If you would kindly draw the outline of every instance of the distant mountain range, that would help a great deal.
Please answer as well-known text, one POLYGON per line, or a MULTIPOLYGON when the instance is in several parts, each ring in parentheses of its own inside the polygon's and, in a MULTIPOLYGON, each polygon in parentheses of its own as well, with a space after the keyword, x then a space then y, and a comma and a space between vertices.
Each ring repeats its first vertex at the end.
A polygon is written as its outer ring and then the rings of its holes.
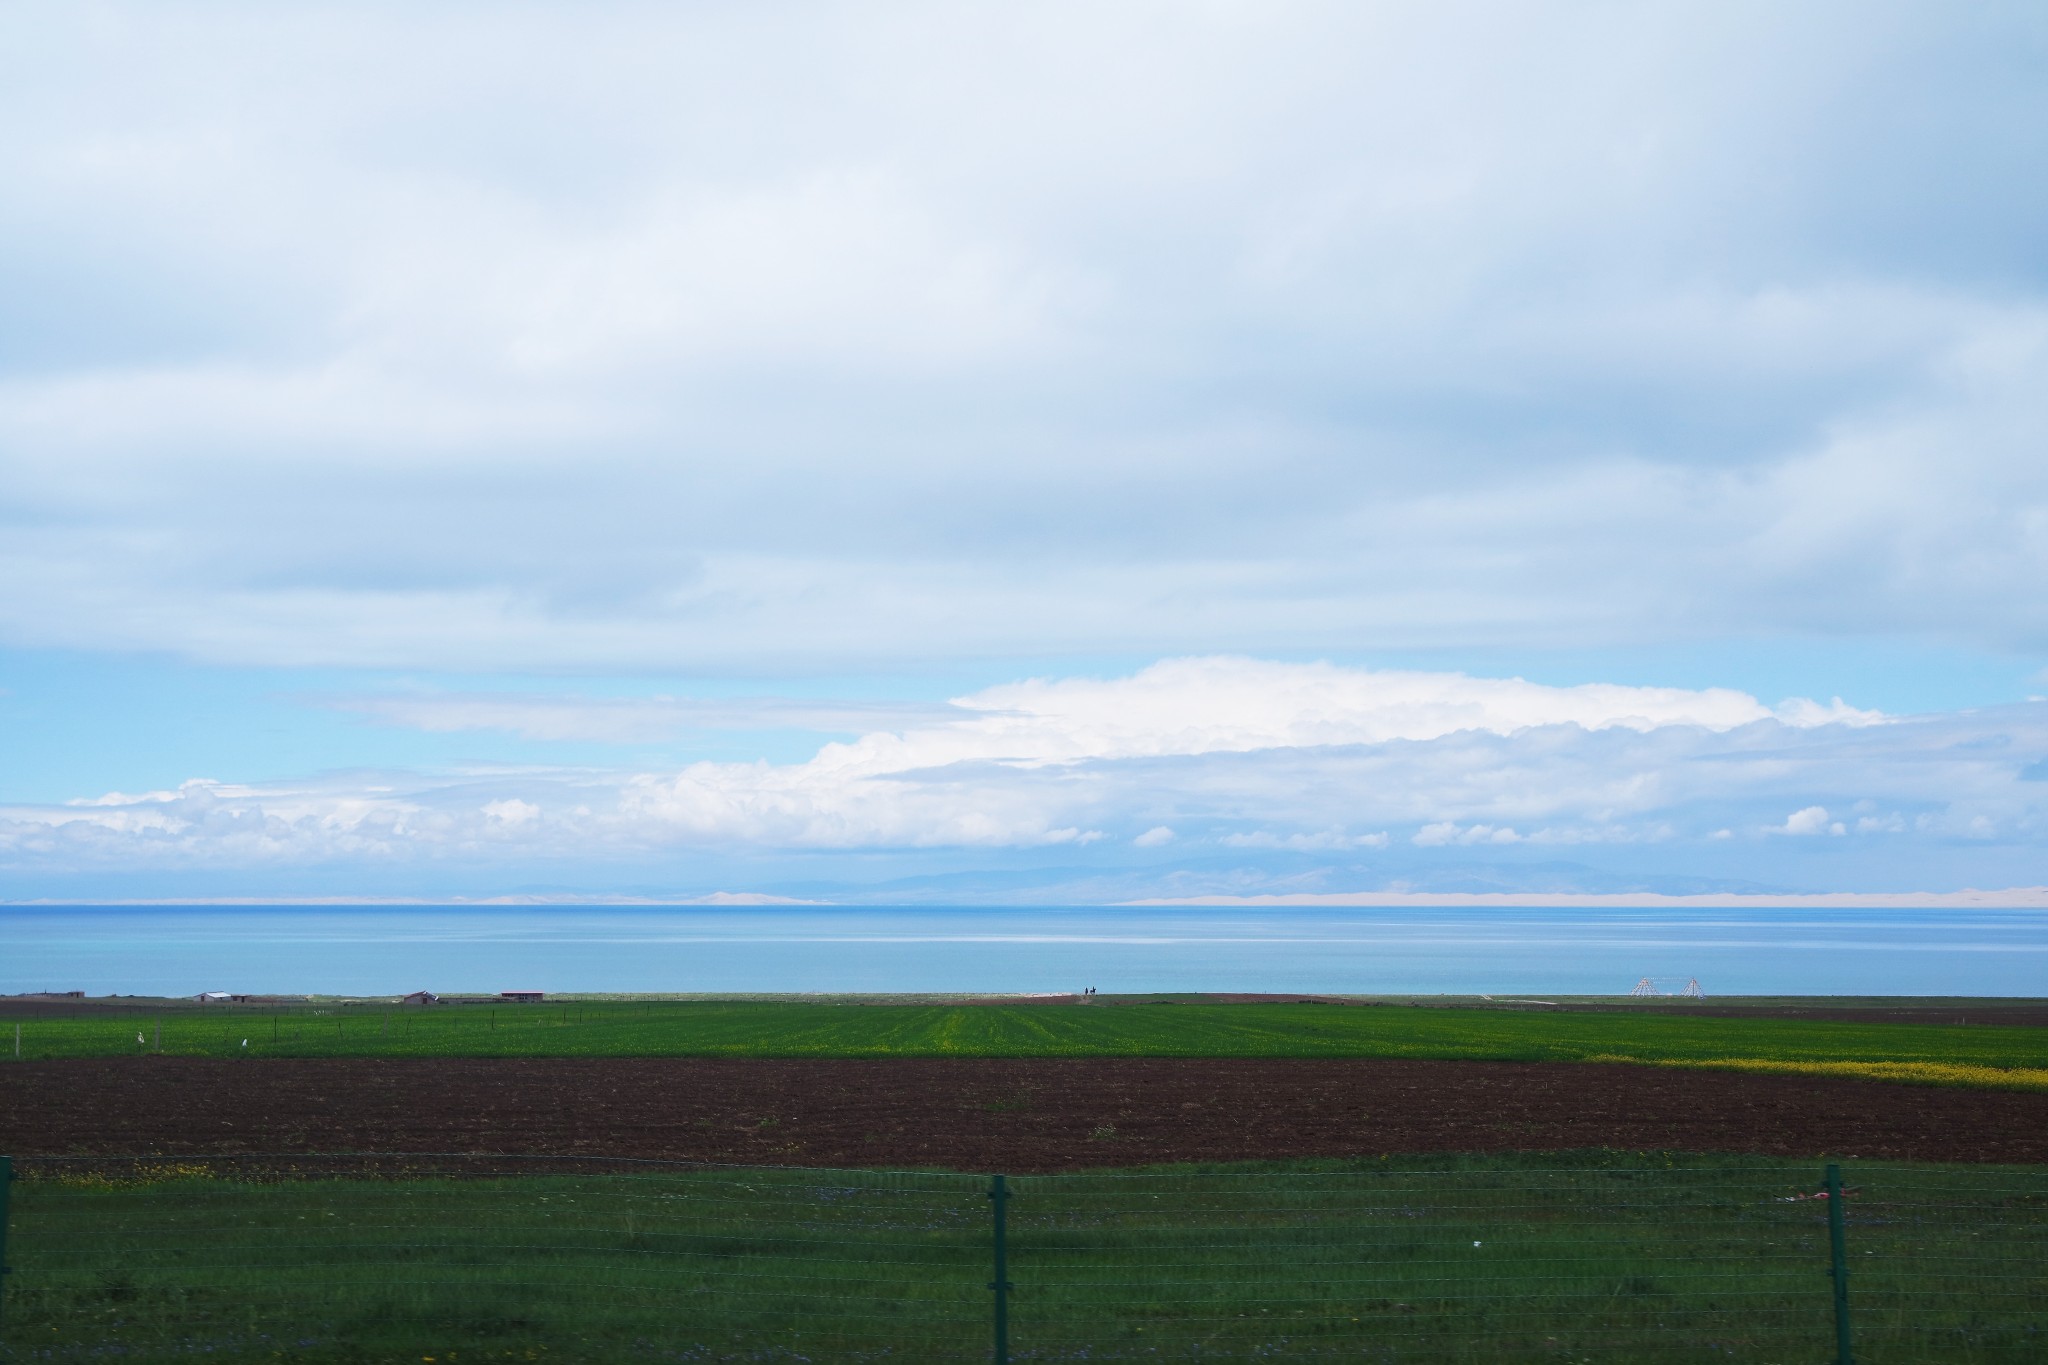
POLYGON ((1422 894, 1541 894, 1772 895, 1788 889, 1751 882, 1688 876, 1636 875, 1608 872, 1565 861, 1534 863, 1423 863, 1394 858, 1333 862, 1306 857, 1239 860, 1225 858, 1161 867, 1114 868, 1067 866, 1014 870, 975 870, 915 876, 862 885, 823 881, 773 887, 774 892, 796 898, 846 904, 1107 904, 1141 900, 1379 892, 1422 894))

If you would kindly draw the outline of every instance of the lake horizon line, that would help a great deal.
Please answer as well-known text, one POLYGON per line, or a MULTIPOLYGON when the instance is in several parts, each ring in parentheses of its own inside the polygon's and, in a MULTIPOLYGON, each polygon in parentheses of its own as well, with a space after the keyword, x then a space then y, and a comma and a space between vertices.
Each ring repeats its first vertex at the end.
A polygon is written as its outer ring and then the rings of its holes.
POLYGON ((486 896, 277 896, 0 899, 0 909, 107 908, 113 909, 180 908, 495 908, 803 908, 861 910, 942 909, 951 910, 1168 909, 1461 908, 1598 909, 1985 909, 2048 910, 2048 885, 1927 892, 1656 893, 1428 892, 1390 891, 1272 893, 1086 901, 1004 900, 987 902, 819 899, 750 892, 716 892, 693 896, 640 896, 604 893, 509 893, 486 896))

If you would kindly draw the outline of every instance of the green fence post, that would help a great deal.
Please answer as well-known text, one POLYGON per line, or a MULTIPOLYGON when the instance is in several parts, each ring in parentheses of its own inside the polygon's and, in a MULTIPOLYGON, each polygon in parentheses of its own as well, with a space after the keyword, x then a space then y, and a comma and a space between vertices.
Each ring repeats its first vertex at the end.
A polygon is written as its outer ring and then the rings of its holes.
POLYGON ((994 1295, 994 1344, 993 1359, 997 1365, 1009 1365, 1007 1305, 1008 1293, 1013 1286, 1007 1279, 1006 1209, 1008 1194, 1005 1177, 999 1173, 991 1177, 989 1196, 993 1210, 993 1261, 994 1277, 989 1286, 994 1295))
POLYGON ((11 1272, 6 1256, 8 1240, 10 1187, 13 1180, 13 1162, 10 1156, 0 1156, 0 1324, 4 1324, 4 1302, 6 1294, 7 1277, 11 1272))
POLYGON ((1849 1310, 1842 1182, 1838 1164, 1828 1164, 1825 1174, 1831 1254, 1834 1319, 1838 1365, 1853 1365, 1852 1344, 1849 1310))

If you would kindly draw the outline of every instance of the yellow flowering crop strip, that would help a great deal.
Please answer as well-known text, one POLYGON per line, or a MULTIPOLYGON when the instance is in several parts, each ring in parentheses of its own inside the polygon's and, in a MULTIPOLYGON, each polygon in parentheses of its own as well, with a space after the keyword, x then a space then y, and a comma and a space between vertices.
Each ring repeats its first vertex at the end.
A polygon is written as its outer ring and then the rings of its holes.
POLYGON ((1758 1073, 1849 1077, 1920 1084, 2020 1090, 2048 1090, 2048 1068, 2007 1068, 1936 1062, 1844 1061, 1802 1061, 1750 1058, 1727 1058, 1700 1060, 1655 1059, 1613 1054, 1598 1054, 1586 1057, 1585 1061, 1699 1069, 1716 1069, 1758 1073))
POLYGON ((178 1181, 216 1178, 216 1172, 209 1165, 179 1162, 136 1164, 118 1175, 99 1171, 60 1172, 48 1178, 58 1185, 86 1189, 119 1189, 138 1188, 178 1181))

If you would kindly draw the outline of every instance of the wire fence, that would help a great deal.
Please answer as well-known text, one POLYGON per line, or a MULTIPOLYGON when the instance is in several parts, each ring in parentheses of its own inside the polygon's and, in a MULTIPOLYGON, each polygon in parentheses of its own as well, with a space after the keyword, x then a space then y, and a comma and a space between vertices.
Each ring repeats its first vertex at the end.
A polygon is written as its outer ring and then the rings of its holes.
POLYGON ((1546 1166, 1534 1158, 1471 1159, 1437 1171, 1369 1161, 1325 1170, 1186 1170, 1003 1177, 552 1158, 356 1156, 26 1160, 15 1162, 0 1359, 841 1361, 1348 1360, 1402 1362, 1531 1361, 1984 1362, 2048 1360, 2048 1170, 1851 1164, 1832 1193, 1820 1167, 1737 1159, 1683 1166, 1546 1166))

